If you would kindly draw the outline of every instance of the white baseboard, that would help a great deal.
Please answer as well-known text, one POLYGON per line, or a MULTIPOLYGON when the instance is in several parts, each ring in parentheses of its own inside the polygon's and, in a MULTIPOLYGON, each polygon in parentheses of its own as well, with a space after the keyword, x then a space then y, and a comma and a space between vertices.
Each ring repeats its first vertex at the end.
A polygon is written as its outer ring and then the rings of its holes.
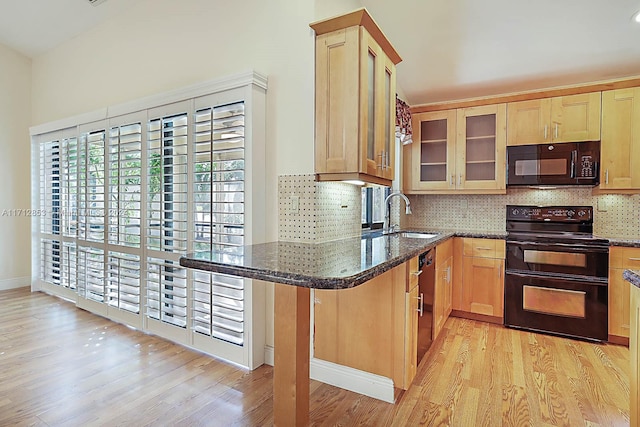
MULTIPOLYGON (((359 370, 341 365, 314 358, 310 359, 310 378, 321 382, 381 400, 390 403, 394 403, 394 399, 395 393, 393 381, 389 378, 384 377, 359 370)), ((265 363, 271 366, 274 366, 274 349, 270 346, 265 346, 265 363)))
POLYGON ((23 287, 27 287, 31 285, 31 277, 27 276, 28 277, 20 277, 0 280, 0 290, 6 290, 19 288, 23 287))
POLYGON ((271 366, 274 366, 274 350, 273 346, 265 345, 264 358, 264 363, 271 366))

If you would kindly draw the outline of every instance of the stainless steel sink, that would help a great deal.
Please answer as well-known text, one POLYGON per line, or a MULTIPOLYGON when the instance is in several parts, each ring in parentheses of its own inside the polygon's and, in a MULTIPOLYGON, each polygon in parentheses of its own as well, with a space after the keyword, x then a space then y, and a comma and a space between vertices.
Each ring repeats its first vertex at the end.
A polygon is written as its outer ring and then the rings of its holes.
POLYGON ((400 231, 399 236, 407 238, 426 239, 437 237, 437 234, 424 233, 420 232, 401 232, 400 231))

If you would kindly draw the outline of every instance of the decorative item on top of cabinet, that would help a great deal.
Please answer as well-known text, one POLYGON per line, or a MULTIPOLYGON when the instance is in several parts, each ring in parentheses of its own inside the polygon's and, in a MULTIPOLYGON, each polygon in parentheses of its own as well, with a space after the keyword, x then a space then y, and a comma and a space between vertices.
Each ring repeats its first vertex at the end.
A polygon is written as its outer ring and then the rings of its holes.
POLYGON ((455 311, 453 315, 502 324, 504 316, 504 273, 505 241, 496 239, 472 238, 463 238, 462 277, 461 283, 462 287, 462 311, 455 311))
POLYGON ((539 144, 553 142, 559 143, 563 142, 600 141, 601 95, 600 91, 582 94, 507 103, 507 145, 522 145, 539 144))
POLYGON ((609 303, 608 312, 609 317, 608 324, 609 341, 617 344, 628 345, 630 333, 629 290, 629 284, 623 277, 623 273, 625 269, 629 269, 640 270, 640 248, 622 247, 612 246, 609 250, 609 270, 608 299, 609 303))
POLYGON ((405 193, 422 194, 468 193, 483 194, 502 194, 506 193, 505 178, 506 148, 506 104, 491 105, 417 114, 413 114, 413 144, 403 147, 404 165, 403 185, 405 193))
POLYGON ((601 170, 599 192, 617 192, 614 190, 630 190, 634 192, 640 188, 640 87, 621 89, 602 92, 602 128, 601 151, 601 170))
POLYGON ((319 181, 357 180, 390 186, 394 177, 393 166, 394 162, 396 82, 395 65, 402 60, 367 11, 363 8, 348 14, 311 24, 316 33, 316 83, 315 170, 319 181))

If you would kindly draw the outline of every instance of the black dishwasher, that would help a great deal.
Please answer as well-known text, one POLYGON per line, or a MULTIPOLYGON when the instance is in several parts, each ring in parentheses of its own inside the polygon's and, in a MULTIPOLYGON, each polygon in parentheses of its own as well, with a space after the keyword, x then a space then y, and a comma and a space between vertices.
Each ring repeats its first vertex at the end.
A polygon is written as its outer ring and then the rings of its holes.
POLYGON ((419 305, 417 355, 417 363, 419 364, 422 359, 429 349, 432 343, 433 311, 435 280, 435 255, 436 249, 434 248, 419 256, 419 268, 421 272, 419 278, 419 305))

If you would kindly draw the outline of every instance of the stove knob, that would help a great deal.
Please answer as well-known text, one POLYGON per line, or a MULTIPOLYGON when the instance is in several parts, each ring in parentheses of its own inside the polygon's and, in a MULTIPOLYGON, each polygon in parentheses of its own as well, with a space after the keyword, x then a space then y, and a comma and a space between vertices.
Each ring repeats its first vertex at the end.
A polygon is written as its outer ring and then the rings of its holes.
POLYGON ((581 217, 585 216, 586 215, 586 211, 582 210, 581 209, 578 213, 578 216, 581 217))
POLYGON ((518 209, 513 209, 512 211, 512 215, 517 216, 521 213, 520 212, 518 209))
POLYGON ((567 214, 567 217, 571 218, 575 215, 575 211, 571 210, 568 210, 566 214, 567 214))

